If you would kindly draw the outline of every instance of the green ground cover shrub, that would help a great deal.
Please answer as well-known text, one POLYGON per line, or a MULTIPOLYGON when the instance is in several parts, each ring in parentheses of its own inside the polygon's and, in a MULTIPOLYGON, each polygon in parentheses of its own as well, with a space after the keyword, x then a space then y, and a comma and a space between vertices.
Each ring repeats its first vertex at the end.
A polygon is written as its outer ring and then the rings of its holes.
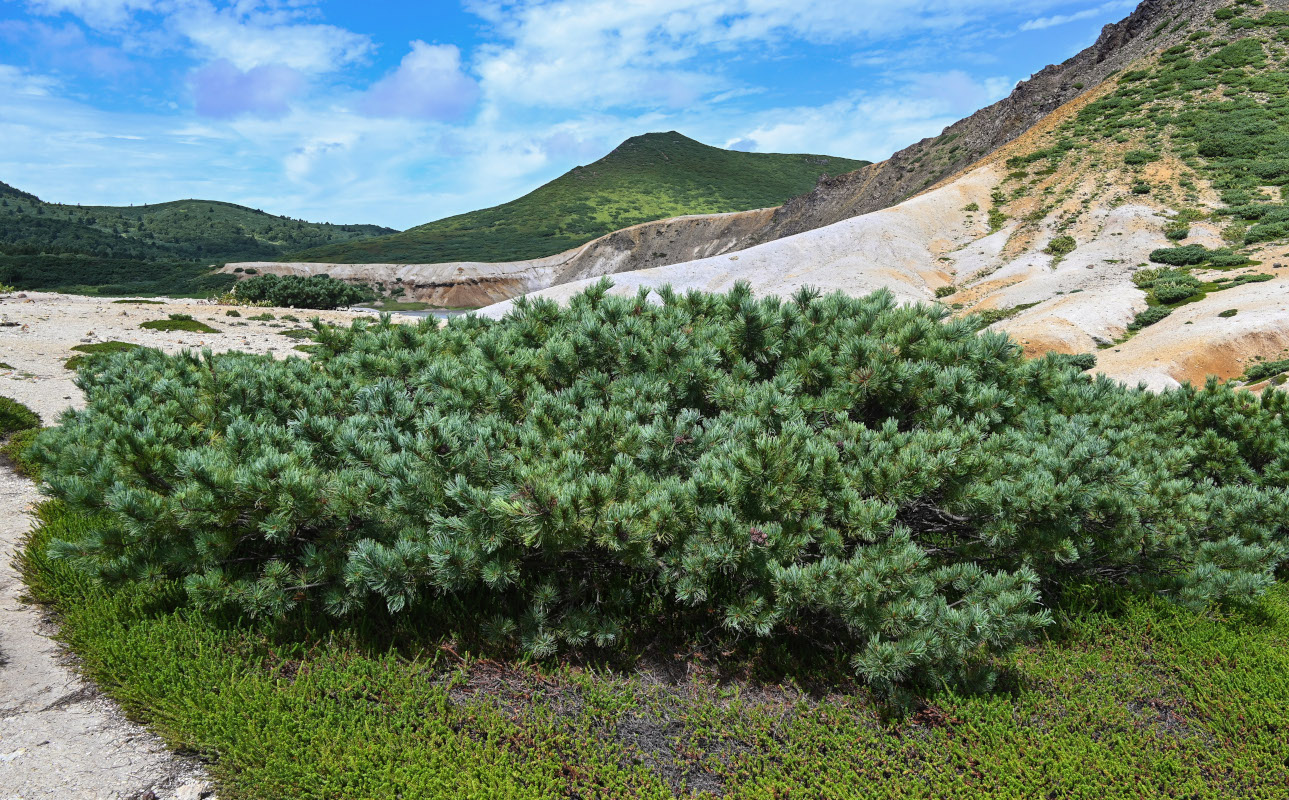
POLYGON ((369 287, 350 284, 324 275, 304 277, 291 275, 283 276, 268 274, 240 281, 234 289, 237 300, 252 303, 268 303, 275 306, 326 310, 372 301, 377 296, 369 287))
POLYGON ((414 327, 361 320, 343 331, 320 326, 311 360, 134 351, 96 360, 80 373, 90 405, 38 440, 35 453, 51 489, 74 513, 100 515, 93 529, 55 543, 52 553, 105 582, 177 580, 192 607, 270 618, 315 611, 351 621, 404 614, 466 614, 490 637, 541 658, 567 648, 616 647, 652 624, 769 640, 793 632, 834 646, 860 677, 882 686, 914 678, 986 679, 988 659, 1039 632, 1050 620, 1039 599, 1078 580, 1108 581, 1156 591, 1197 606, 1250 601, 1265 590, 1284 555, 1285 494, 1280 476, 1289 457, 1280 392, 1250 400, 1218 385, 1154 394, 1079 375, 1065 359, 1025 360, 1011 341, 937 307, 897 307, 891 295, 755 300, 745 285, 726 295, 607 296, 605 282, 560 307, 549 301, 522 301, 503 322, 469 317, 414 327))
POLYGON ((1152 251, 1149 256, 1151 262, 1180 267, 1188 267, 1208 264, 1218 267, 1240 266, 1249 262, 1249 258, 1226 249, 1210 250, 1199 243, 1170 248, 1163 248, 1152 251))
POLYGON ((93 355, 109 354, 137 349, 141 345, 118 341, 109 341, 98 343, 77 345, 72 347, 72 350, 82 354, 69 358, 64 364, 65 369, 76 370, 93 355))
POLYGON ((1289 359, 1255 362, 1246 368, 1243 378, 1246 382, 1258 382, 1289 370, 1289 359))
POLYGON ((142 323, 140 327, 145 329, 169 332, 180 331, 184 332, 213 333, 219 332, 214 328, 195 319, 189 314, 170 314, 166 320, 155 320, 142 323))
POLYGON ((1133 150, 1125 154, 1124 159, 1125 164, 1132 166, 1138 166, 1160 160, 1160 155, 1155 152, 1147 150, 1133 150))
POLYGON ((1134 319, 1128 326, 1128 331, 1136 331, 1154 324, 1160 321, 1168 316, 1172 313, 1172 309, 1162 306, 1152 306, 1135 315, 1134 319))
POLYGON ((1222 318, 1230 318, 1236 316, 1238 313, 1238 309, 1229 309, 1219 313, 1218 316, 1222 318))
POLYGON ((1191 297, 1199 292, 1199 282, 1192 278, 1189 282, 1157 282, 1153 288, 1153 294, 1160 303, 1167 305, 1178 303, 1191 297))
POLYGON ((41 420, 36 413, 22 404, 8 397, 0 396, 0 437, 28 429, 41 427, 41 420))
POLYGON ((1077 247, 1077 241, 1071 236, 1067 235, 1064 235, 1053 238, 1043 252, 1061 258, 1074 251, 1077 247))
POLYGON ((0 444, 0 458, 9 464, 17 474, 33 479, 39 479, 40 471, 39 467, 31 457, 30 449, 41 430, 38 426, 13 433, 0 444))
POLYGON ((34 476, 38 473, 38 467, 31 461, 28 449, 40 431, 41 420, 38 414, 23 404, 4 396, 0 396, 0 459, 9 464, 20 474, 34 476))
POLYGON ((957 291, 954 285, 938 287, 935 291, 935 296, 938 298, 943 298, 951 296, 957 291))

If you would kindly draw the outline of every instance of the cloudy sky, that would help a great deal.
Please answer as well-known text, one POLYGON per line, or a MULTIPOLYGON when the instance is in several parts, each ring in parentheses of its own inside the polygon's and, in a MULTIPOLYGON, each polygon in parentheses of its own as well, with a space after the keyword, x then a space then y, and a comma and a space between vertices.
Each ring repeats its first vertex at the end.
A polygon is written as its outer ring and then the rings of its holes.
POLYGON ((401 228, 511 199, 574 167, 598 159, 631 134, 674 129, 711 145, 765 152, 813 152, 877 160, 1006 95, 1018 80, 1091 44, 1102 26, 1126 16, 1134 0, 400 0, 0 0, 0 180, 55 202, 125 204, 193 197, 221 199, 311 220, 379 223, 401 228))

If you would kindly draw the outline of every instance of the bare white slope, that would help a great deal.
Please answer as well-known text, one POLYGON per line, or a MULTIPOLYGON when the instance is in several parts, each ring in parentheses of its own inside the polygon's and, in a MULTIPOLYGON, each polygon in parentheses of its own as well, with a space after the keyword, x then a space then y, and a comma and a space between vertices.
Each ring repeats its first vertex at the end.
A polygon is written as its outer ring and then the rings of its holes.
MULTIPOLYGON (((721 292, 745 280, 757 294, 787 296, 803 286, 860 295, 887 288, 902 302, 934 301, 937 288, 953 285, 956 291, 943 301, 962 311, 1011 310, 1012 315, 993 326, 1011 334, 1031 356, 1045 352, 1098 352, 1100 371, 1118 379, 1159 389, 1212 376, 1238 377, 1253 358, 1278 359, 1289 354, 1289 271, 1280 272, 1286 248, 1265 248, 1253 256, 1264 263, 1224 274, 1227 279, 1254 272, 1273 273, 1273 280, 1210 294, 1136 335, 1128 336, 1133 316, 1146 308, 1146 295, 1131 279, 1154 249, 1171 246, 1163 231, 1167 219, 1163 210, 1140 202, 1102 199, 1090 201, 1074 225, 1062 225, 1062 214, 1086 196, 1077 193, 1043 220, 1023 231, 1016 221, 991 234, 985 213, 1000 177, 996 161, 977 168, 946 185, 894 207, 726 255, 611 275, 614 294, 634 294, 640 287, 721 292), (1043 251, 1058 232, 1075 236, 1078 248, 1060 260, 1043 251), (1239 311, 1233 318, 1217 316, 1230 308, 1239 311)), ((594 284, 599 278, 588 278, 536 291, 530 295, 564 301, 594 284)), ((1223 245, 1214 226, 1197 222, 1188 241, 1216 248, 1223 245)), ((513 308, 513 299, 482 308, 478 313, 495 319, 513 308)))
MULTIPOLYGON (((656 288, 668 284, 678 290, 726 291, 739 281, 747 281, 759 295, 788 295, 802 286, 859 295, 887 287, 902 301, 933 300, 935 289, 953 282, 949 253, 977 240, 989 230, 982 214, 968 215, 962 209, 973 203, 985 207, 998 177, 990 166, 976 170, 950 185, 891 208, 756 246, 734 254, 612 275, 615 294, 632 294, 640 287, 656 288)), ((529 296, 565 300, 600 280, 591 277, 538 291, 529 296)), ((511 300, 483 308, 479 313, 492 317, 502 316, 514 305, 511 300)))

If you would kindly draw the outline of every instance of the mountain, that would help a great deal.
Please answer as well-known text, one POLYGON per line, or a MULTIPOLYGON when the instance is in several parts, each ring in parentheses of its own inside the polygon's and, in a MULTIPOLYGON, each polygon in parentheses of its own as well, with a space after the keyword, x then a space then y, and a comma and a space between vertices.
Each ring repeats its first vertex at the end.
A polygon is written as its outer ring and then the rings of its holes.
POLYGON ((850 172, 871 163, 827 156, 745 153, 708 146, 673 132, 644 134, 627 140, 598 162, 578 167, 518 199, 505 204, 436 221, 390 236, 359 242, 340 243, 292 253, 290 260, 341 263, 378 263, 502 262, 551 256, 631 225, 678 216, 739 211, 775 206, 812 188, 820 178, 850 172))
POLYGON ((192 294, 216 289, 230 282, 227 278, 207 276, 209 263, 249 259, 272 259, 292 249, 389 234, 395 230, 373 225, 338 225, 306 222, 224 202, 191 200, 125 207, 49 204, 32 195, 0 182, 0 282, 26 289, 93 291, 107 286, 107 293, 163 293, 192 294))
POLYGON ((290 250, 393 233, 393 229, 372 225, 338 225, 306 222, 224 202, 200 200, 186 200, 128 207, 64 205, 43 202, 35 196, 0 182, 0 253, 25 255, 48 254, 78 254, 114 258, 201 260, 211 262, 275 257, 290 250))

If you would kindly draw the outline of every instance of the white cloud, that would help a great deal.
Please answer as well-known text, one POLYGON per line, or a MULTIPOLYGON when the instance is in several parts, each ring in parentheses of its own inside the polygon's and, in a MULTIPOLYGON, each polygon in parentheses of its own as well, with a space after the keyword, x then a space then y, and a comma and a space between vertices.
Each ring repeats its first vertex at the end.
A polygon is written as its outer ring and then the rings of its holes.
POLYGON ((1061 14, 1031 19, 1023 23, 1020 27, 1020 31, 1029 31, 1040 30, 1058 26, 1081 20, 1099 17, 1113 11, 1134 7, 1137 0, 1118 0, 1068 14, 1061 14))
POLYGON ((853 42, 858 46, 902 36, 934 35, 992 21, 1000 11, 1039 10, 1061 5, 1063 0, 882 0, 630 0, 474 0, 466 6, 492 24, 497 40, 479 50, 473 63, 488 101, 509 106, 564 108, 651 108, 679 110, 698 102, 751 89, 728 76, 723 62, 760 58, 792 43, 825 44, 853 42))
POLYGON ((220 9, 207 2, 193 2, 169 15, 168 26, 189 42, 197 56, 212 59, 225 59, 244 72, 265 65, 280 65, 305 73, 315 74, 333 71, 362 58, 372 52, 371 38, 333 25, 282 23, 280 14, 241 11, 237 7, 220 9))
POLYGON ((158 0, 29 0, 28 5, 37 13, 50 14, 69 13, 79 17, 95 28, 105 29, 116 28, 125 24, 135 12, 151 10, 159 5, 158 0))
POLYGON ((731 147, 746 149, 750 142, 758 152, 808 152, 880 160, 920 139, 935 135, 970 112, 1001 99, 1010 91, 1013 82, 1001 77, 976 80, 958 70, 942 73, 913 73, 901 76, 899 85, 881 93, 859 92, 825 105, 814 107, 780 108, 758 112, 759 125, 737 132, 731 147))
POLYGON ((462 71, 460 50, 454 45, 431 45, 419 40, 411 42, 411 51, 402 60, 398 68, 372 86, 362 104, 365 111, 378 116, 398 116, 439 120, 459 119, 473 106, 479 95, 477 83, 462 71))

